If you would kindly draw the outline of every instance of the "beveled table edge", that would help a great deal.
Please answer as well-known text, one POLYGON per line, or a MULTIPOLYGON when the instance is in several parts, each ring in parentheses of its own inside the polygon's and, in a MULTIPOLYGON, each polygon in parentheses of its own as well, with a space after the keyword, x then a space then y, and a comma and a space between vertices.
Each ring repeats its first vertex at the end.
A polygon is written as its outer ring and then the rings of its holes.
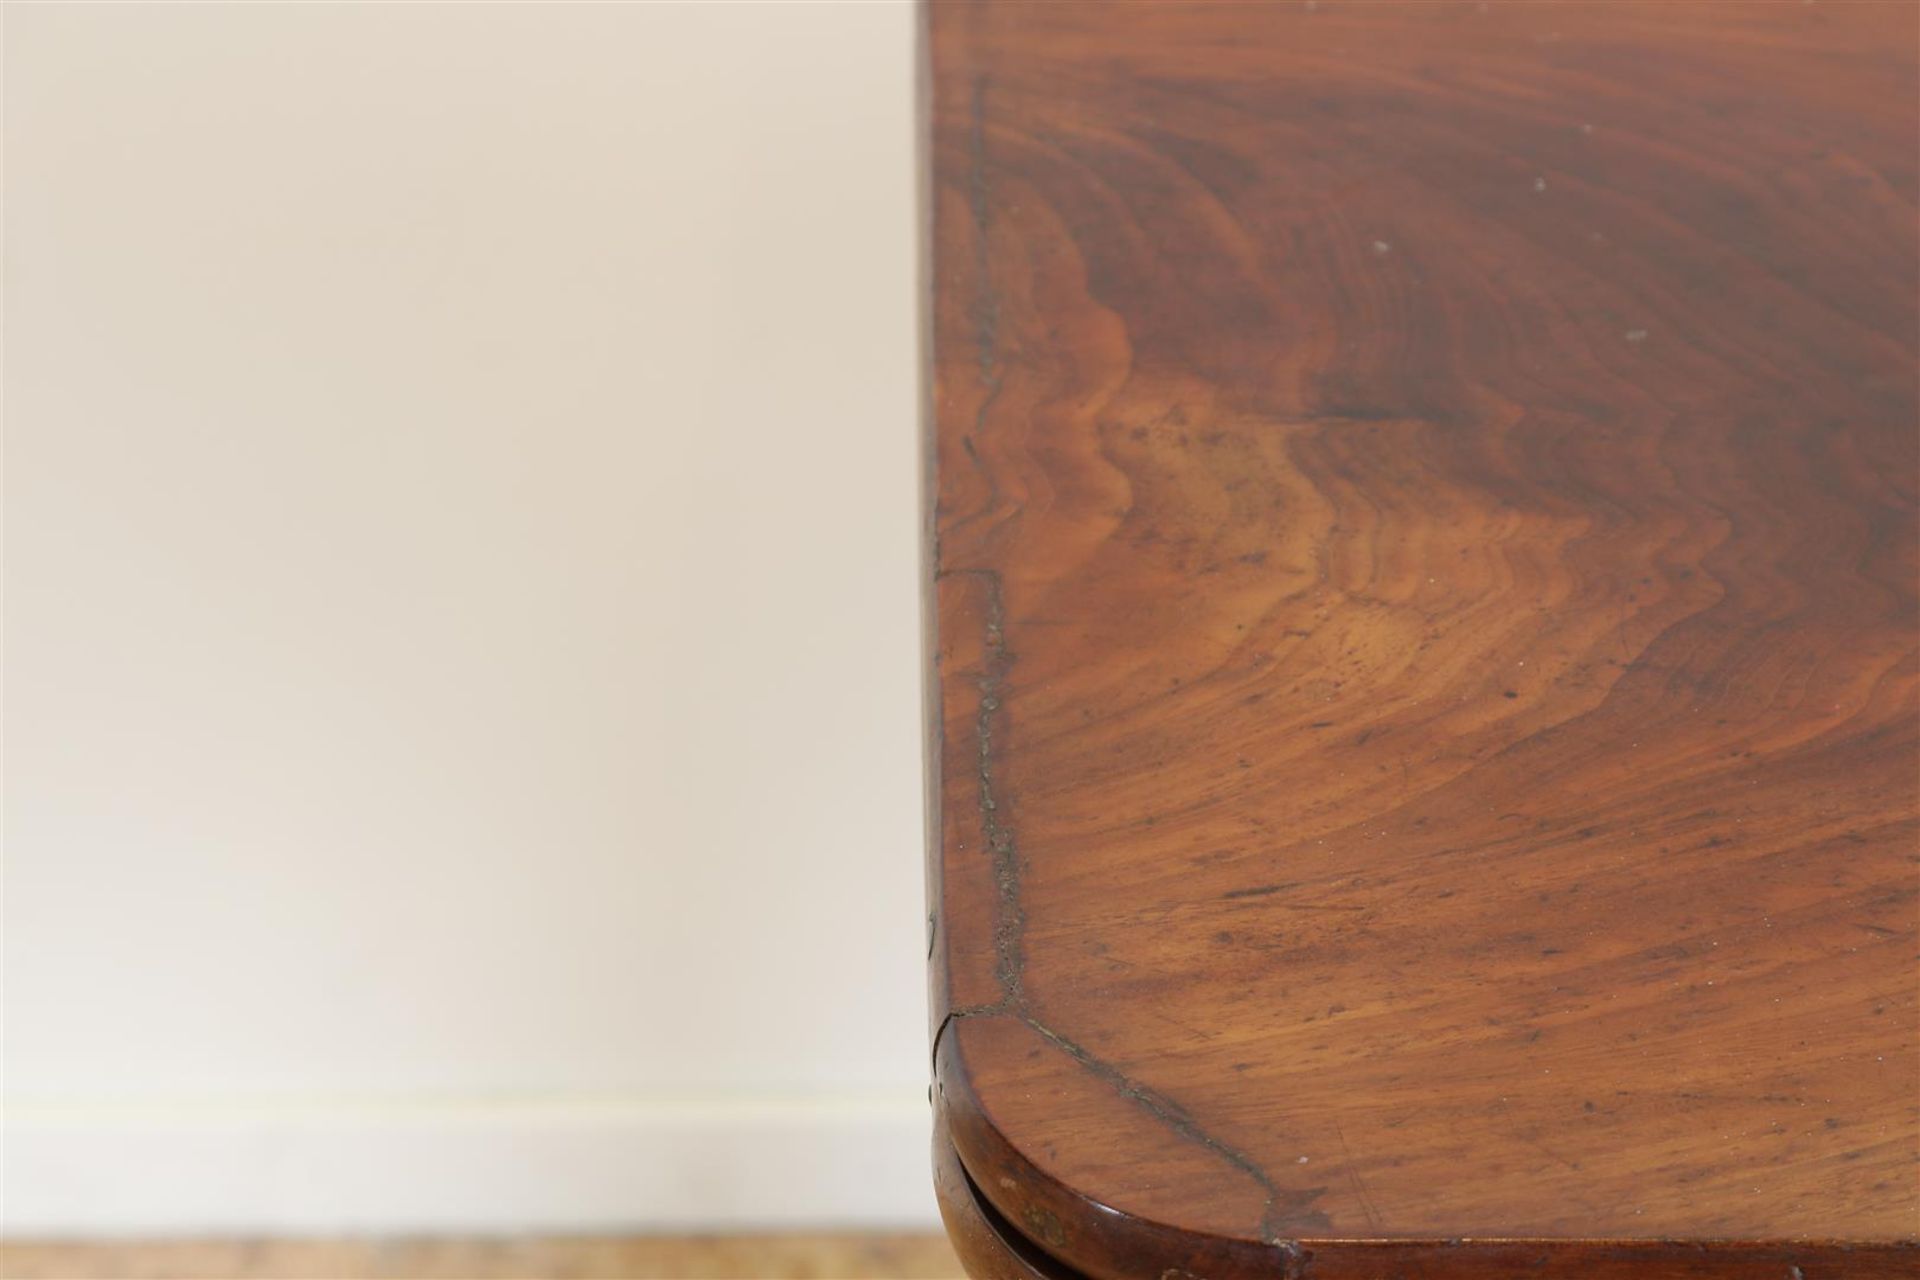
POLYGON ((1559 1237, 1466 1237, 1460 1238, 1313 1236, 1268 1241, 1200 1233, 1126 1213, 1046 1173, 991 1120, 966 1070, 957 1025, 970 1018, 1013 1016, 994 1013, 950 1016, 937 1028, 934 1055, 934 1171, 937 1196, 947 1231, 970 1275, 998 1280, 1475 1280, 1920 1280, 1920 1239, 1882 1241, 1559 1237))
POLYGON ((951 1137, 945 1108, 936 1097, 932 1144, 936 1199, 948 1237, 969 1275, 980 1280, 1085 1280, 1079 1275, 1044 1255, 997 1212, 983 1196, 961 1162, 951 1137))

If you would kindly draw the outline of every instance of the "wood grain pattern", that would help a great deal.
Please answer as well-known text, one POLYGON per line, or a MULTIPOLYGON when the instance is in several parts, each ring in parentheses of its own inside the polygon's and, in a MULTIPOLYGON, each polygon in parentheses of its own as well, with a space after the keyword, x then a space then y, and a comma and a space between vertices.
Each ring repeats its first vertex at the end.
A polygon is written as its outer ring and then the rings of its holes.
POLYGON ((936 1079, 958 1157, 993 1208, 1059 1263, 1089 1275, 1863 1276, 1920 1274, 1920 604, 1916 604, 1916 192, 1920 185, 1920 13, 1913 4, 1065 3, 932 3, 927 12, 931 366, 929 577, 934 766, 933 967, 936 1079))
POLYGON ((945 1116, 945 1107, 936 1105, 933 1144, 933 1162, 936 1193, 948 1237, 969 1275, 977 1280, 1072 1280, 1075 1274, 1052 1262, 1020 1229, 1007 1222, 982 1195, 959 1160, 945 1116))

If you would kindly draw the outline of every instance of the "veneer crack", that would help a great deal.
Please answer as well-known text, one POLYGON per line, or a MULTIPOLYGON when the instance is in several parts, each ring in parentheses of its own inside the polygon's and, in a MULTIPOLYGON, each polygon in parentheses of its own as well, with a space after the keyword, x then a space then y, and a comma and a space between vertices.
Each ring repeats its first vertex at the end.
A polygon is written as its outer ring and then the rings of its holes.
POLYGON ((1260 1187, 1264 1200, 1259 1230, 1264 1242, 1289 1249, 1288 1235, 1330 1227, 1328 1216, 1312 1206, 1327 1188, 1282 1189, 1250 1156, 1208 1133, 1177 1103, 1140 1082, 1034 1016, 1024 990, 1024 934, 1026 918, 1022 902, 1020 857, 1007 799, 995 791, 995 731, 1003 716, 1006 682, 1014 659, 1006 640, 1006 609, 1002 576, 992 569, 951 570, 951 574, 978 577, 985 586, 983 657, 977 683, 980 695, 975 716, 978 812, 996 888, 994 932, 995 975, 1001 994, 997 1002, 950 1010, 934 1035, 935 1054, 950 1023, 965 1017, 1012 1015, 1158 1122, 1248 1176, 1260 1187))

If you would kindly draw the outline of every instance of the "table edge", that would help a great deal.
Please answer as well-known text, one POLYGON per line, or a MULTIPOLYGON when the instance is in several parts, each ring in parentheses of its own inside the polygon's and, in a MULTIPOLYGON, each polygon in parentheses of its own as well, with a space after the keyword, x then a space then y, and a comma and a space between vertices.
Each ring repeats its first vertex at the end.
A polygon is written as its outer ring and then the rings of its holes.
POLYGON ((943 1218, 970 1275, 1019 1280, 1094 1280, 1138 1276, 1156 1280, 1357 1280, 1388 1275, 1424 1280, 1559 1280, 1902 1280, 1920 1278, 1920 1237, 1886 1240, 1722 1238, 1301 1236, 1267 1240, 1207 1233, 1134 1216, 1048 1174, 991 1117, 967 1070, 957 1025, 974 1019, 1012 1016, 1004 1013, 959 1014, 945 1018, 936 1031, 933 1090, 935 1186, 943 1218))

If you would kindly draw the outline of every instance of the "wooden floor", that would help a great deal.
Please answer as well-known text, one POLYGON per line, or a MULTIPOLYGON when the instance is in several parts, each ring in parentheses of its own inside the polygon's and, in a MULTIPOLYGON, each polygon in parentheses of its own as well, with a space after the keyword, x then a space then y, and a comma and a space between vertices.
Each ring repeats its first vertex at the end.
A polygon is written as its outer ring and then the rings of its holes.
POLYGON ((466 1239, 347 1241, 225 1240, 95 1243, 25 1241, 0 1244, 0 1278, 7 1280, 489 1280, 856 1280, 885 1277, 891 1280, 950 1280, 964 1275, 944 1237, 933 1235, 835 1235, 466 1239))

